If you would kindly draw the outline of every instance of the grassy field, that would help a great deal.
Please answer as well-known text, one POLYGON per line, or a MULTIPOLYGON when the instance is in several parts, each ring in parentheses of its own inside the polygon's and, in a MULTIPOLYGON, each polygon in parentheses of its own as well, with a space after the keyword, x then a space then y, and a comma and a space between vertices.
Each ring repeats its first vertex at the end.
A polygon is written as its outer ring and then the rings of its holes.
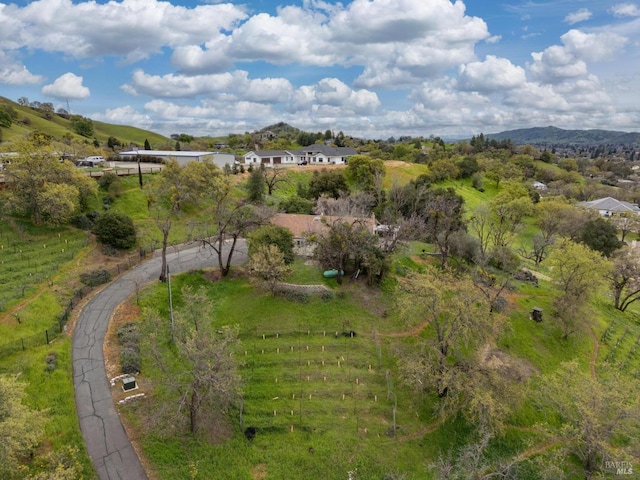
MULTIPOLYGON (((413 471, 424 462, 423 432, 438 422, 428 408, 415 402, 414 395, 399 383, 395 365, 393 344, 390 335, 404 332, 404 323, 388 313, 388 298, 364 299, 361 295, 371 295, 365 290, 348 291, 329 299, 311 298, 308 303, 300 303, 258 292, 243 278, 209 284, 197 274, 177 276, 174 283, 176 293, 182 284, 205 285, 215 306, 213 327, 234 324, 240 325, 240 343, 236 353, 244 383, 243 411, 234 413, 234 436, 222 445, 207 445, 189 437, 168 439, 161 435, 151 434, 143 440, 145 450, 160 478, 188 478, 190 465, 196 464, 201 478, 254 478, 255 471, 264 470, 270 478, 295 477, 304 471, 307 478, 347 478, 348 471, 357 469, 362 478, 381 478, 396 471, 413 471), (259 435, 248 445, 241 428, 256 427, 259 435), (380 452, 394 452, 393 458, 380 452)), ((166 289, 153 287, 145 293, 143 305, 166 305, 166 289)), ((147 356, 142 367, 159 375, 147 356)), ((174 304, 178 310, 182 302, 180 293, 174 295, 174 304)), ((137 416, 136 409, 133 405, 129 412, 137 416)))

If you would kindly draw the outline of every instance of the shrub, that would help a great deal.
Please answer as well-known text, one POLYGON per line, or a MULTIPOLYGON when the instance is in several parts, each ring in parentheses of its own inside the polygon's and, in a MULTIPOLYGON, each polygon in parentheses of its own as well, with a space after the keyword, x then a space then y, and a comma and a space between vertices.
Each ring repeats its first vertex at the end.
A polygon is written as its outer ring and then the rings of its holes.
POLYGON ((484 181, 482 175, 478 173, 474 173, 472 176, 472 187, 480 191, 480 192, 484 192, 484 181))
POLYGON ((122 373, 127 374, 132 374, 140 372, 141 362, 140 355, 138 350, 130 347, 126 347, 122 349, 120 354, 121 368, 122 373))
POLYGON ((508 304, 508 302, 506 298, 502 296, 498 296, 498 297, 494 299, 491 305, 491 311, 498 313, 501 313, 505 311, 508 304))
POLYGON ((86 231, 88 231, 92 229, 94 225, 94 221, 90 220, 88 216, 84 214, 80 214, 72 218, 71 224, 77 228, 86 231))
POLYGON ((140 339, 140 335, 137 327, 135 323, 129 322, 117 330, 117 335, 119 342, 123 345, 132 343, 137 345, 140 339))
POLYGON ((111 279, 111 275, 108 271, 103 269, 99 269, 88 273, 83 273, 79 276, 82 283, 88 286, 94 287, 109 282, 111 279))
POLYGON ((116 333, 122 348, 120 354, 121 368, 121 372, 125 374, 131 374, 140 372, 141 362, 139 348, 140 334, 136 324, 131 322, 128 322, 118 329, 116 333))
POLYGON ((106 245, 119 249, 128 249, 132 247, 136 244, 136 233, 134 224, 131 218, 123 214, 109 212, 99 216, 95 224, 93 231, 101 242, 106 245))
POLYGON ((313 210, 314 203, 311 201, 296 195, 288 198, 280 203, 280 209, 286 213, 301 214, 311 214, 313 210))
POLYGON ((328 301, 333 299, 335 295, 334 294, 334 293, 330 291, 326 291, 321 293, 321 299, 325 301, 328 301))
POLYGON ((102 175, 103 176, 99 178, 98 183, 101 189, 108 190, 109 186, 115 182, 118 181, 118 177, 115 173, 111 172, 107 172, 102 175))
POLYGON ((116 197, 120 196, 122 192, 122 183, 120 177, 116 174, 112 172, 107 172, 99 179, 98 183, 100 188, 110 193, 110 196, 116 197))
POLYGON ((280 295, 287 300, 302 303, 308 303, 310 299, 309 294, 304 292, 293 290, 280 291, 280 295))

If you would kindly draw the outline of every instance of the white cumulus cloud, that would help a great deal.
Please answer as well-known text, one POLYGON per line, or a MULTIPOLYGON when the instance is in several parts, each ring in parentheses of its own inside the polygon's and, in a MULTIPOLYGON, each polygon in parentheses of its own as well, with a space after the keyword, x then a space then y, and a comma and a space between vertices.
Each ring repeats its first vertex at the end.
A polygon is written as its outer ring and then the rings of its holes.
POLYGON ((567 78, 573 78, 586 75, 588 71, 587 63, 605 61, 611 59, 622 50, 628 41, 626 37, 610 31, 606 31, 594 33, 586 33, 576 29, 572 29, 560 37, 564 45, 554 45, 541 52, 535 52, 531 54, 534 61, 530 66, 530 70, 535 77, 542 82, 555 83, 567 78))
POLYGON ((508 59, 496 57, 490 54, 483 62, 474 62, 461 66, 458 81, 458 85, 461 90, 476 91, 487 93, 514 89, 522 85, 526 82, 526 77, 525 70, 521 67, 513 65, 508 59))
POLYGON ((0 50, 0 84, 17 85, 31 85, 40 83, 44 81, 44 77, 30 73, 26 66, 16 61, 9 55, 0 50))
POLYGON ((42 94, 51 97, 62 100, 69 99, 81 100, 90 97, 90 90, 83 85, 83 77, 68 72, 57 78, 52 84, 46 85, 42 88, 42 94))

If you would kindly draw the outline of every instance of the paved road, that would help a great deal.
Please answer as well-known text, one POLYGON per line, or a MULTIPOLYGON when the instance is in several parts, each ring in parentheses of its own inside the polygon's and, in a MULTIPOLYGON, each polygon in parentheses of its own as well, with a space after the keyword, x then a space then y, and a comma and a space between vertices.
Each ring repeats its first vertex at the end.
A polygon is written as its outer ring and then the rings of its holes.
MULTIPOLYGON (((101 480, 146 480, 147 476, 129 440, 115 408, 111 394, 110 384, 106 376, 103 351, 103 343, 109 321, 116 307, 132 294, 137 287, 158 279, 160 274, 161 256, 157 256, 143 263, 119 277, 92 299, 81 312, 73 334, 72 355, 75 398, 81 430, 85 441, 88 453, 101 480)), ((211 251, 194 247, 183 251, 170 253, 167 257, 171 274, 192 270, 217 266, 217 259, 211 251)), ((241 240, 234 254, 234 265, 246 262, 246 244, 241 240)))

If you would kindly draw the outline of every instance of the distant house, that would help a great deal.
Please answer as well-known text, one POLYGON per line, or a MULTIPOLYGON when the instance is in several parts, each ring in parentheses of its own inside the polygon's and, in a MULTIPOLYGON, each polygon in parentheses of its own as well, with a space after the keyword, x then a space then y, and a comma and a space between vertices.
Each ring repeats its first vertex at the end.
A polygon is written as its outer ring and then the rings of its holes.
POLYGON ((135 150, 133 151, 120 152, 119 156, 125 159, 129 159, 136 162, 138 156, 148 159, 158 159, 162 161, 173 159, 177 161, 179 165, 183 166, 192 161, 200 162, 206 159, 213 161, 219 167, 223 169, 225 165, 234 166, 235 155, 227 153, 196 151, 173 151, 151 150, 135 150))
POLYGON ((253 165, 253 167, 263 165, 266 167, 272 167, 286 165, 295 165, 298 163, 296 155, 293 151, 283 150, 260 150, 256 151, 251 151, 244 155, 244 162, 245 166, 253 165))
POLYGON ((353 147, 334 147, 323 144, 313 144, 298 151, 301 161, 305 160, 311 165, 347 164, 349 157, 355 155, 357 152, 353 147))
POLYGON ((263 165, 266 167, 299 165, 343 165, 347 163, 349 157, 354 155, 358 152, 354 148, 348 147, 334 147, 322 144, 314 144, 298 150, 260 150, 247 152, 244 157, 244 162, 246 166, 252 165, 257 166, 263 165))
POLYGON ((602 216, 607 217, 617 214, 629 212, 637 214, 640 214, 640 207, 636 204, 628 203, 630 202, 620 201, 611 197, 603 198, 591 201, 578 203, 577 205, 588 209, 597 210, 602 216))
POLYGON ((543 191, 547 190, 547 185, 543 183, 538 181, 531 182, 534 189, 539 191, 543 191))
POLYGON ((341 221, 347 223, 353 223, 358 222, 363 224, 369 232, 375 233, 376 221, 374 217, 350 217, 292 214, 278 213, 271 219, 271 223, 288 229, 292 232, 294 239, 294 250, 298 255, 309 256, 313 255, 314 245, 307 240, 312 236, 320 234, 328 230, 330 224, 336 221, 341 221))

